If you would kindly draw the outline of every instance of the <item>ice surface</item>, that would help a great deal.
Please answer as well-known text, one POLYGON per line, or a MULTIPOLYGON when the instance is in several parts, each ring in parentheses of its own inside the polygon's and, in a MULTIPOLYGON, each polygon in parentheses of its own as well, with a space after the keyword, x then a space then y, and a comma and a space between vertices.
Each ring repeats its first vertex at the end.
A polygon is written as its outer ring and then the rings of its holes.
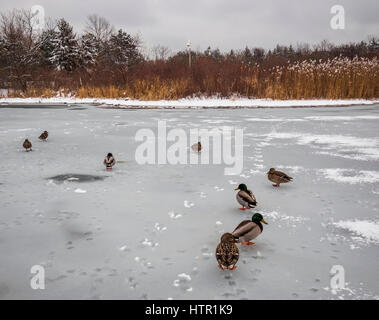
POLYGON ((236 109, 142 110, 106 109, 87 105, 53 108, 42 105, 28 108, 0 108, 0 204, 0 299, 221 299, 373 299, 379 296, 378 269, 379 173, 378 140, 379 108, 371 104, 343 108, 236 109), (238 128, 244 129, 244 167, 240 176, 224 176, 224 165, 138 165, 133 155, 138 144, 134 139, 137 130, 143 128, 157 129, 157 121, 164 119, 171 128, 238 128), (223 233, 233 231, 240 221, 251 218, 254 212, 261 212, 268 223, 252 247, 240 247, 240 258, 235 271, 222 271, 217 268, 215 249, 223 233), (236 201, 234 187, 243 182, 254 192, 258 202, 257 209, 243 212, 236 201), (294 177, 294 181, 275 189, 267 179, 266 173, 270 167, 275 167, 294 177), (46 272, 46 290, 32 290, 30 286, 32 265, 43 265, 46 272), (343 265, 346 276, 346 288, 341 290, 330 289, 330 271, 333 265, 343 265), (107 173, 102 163, 107 152, 112 152, 118 162, 113 170, 107 173), (26 137, 33 143, 33 152, 25 152, 21 144, 26 137), (49 130, 49 140, 43 143, 37 139, 42 130, 49 130))
POLYGON ((322 169, 321 171, 325 176, 327 178, 338 182, 354 184, 361 183, 379 183, 379 171, 369 171, 365 170, 357 171, 353 169, 346 169, 338 168, 336 169, 322 169))

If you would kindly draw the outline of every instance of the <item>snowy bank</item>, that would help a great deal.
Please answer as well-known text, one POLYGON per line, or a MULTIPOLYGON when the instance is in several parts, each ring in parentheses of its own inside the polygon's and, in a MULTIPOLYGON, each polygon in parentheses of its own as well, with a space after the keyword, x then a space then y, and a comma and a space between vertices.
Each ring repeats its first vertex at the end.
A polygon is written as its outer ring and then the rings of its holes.
POLYGON ((55 97, 53 98, 0 98, 0 104, 90 104, 113 107, 126 108, 268 108, 291 107, 311 107, 334 106, 369 105, 379 103, 379 100, 366 100, 362 99, 340 100, 278 100, 264 99, 230 98, 226 99, 218 98, 190 98, 175 100, 169 100, 147 101, 123 99, 106 99, 86 98, 62 97, 55 97))

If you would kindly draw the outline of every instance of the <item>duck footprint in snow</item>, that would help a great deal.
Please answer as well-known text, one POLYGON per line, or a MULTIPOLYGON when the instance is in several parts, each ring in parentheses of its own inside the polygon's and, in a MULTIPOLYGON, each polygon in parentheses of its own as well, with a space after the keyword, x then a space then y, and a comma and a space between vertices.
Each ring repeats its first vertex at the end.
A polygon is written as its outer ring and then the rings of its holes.
MULTIPOLYGON (((154 269, 154 267, 151 262, 147 261, 146 258, 141 258, 137 256, 133 259, 136 260, 134 261, 138 263, 145 268, 150 269, 154 269)), ((146 272, 142 272, 143 276, 144 275, 148 274, 146 272)))
POLYGON ((142 246, 145 247, 151 247, 153 248, 158 246, 160 244, 157 242, 152 241, 147 238, 145 238, 145 239, 141 241, 142 246))
POLYGON ((231 272, 230 272, 224 276, 224 278, 228 285, 231 290, 232 291, 228 291, 222 294, 223 297, 227 298, 231 297, 240 298, 240 295, 247 293, 247 290, 243 288, 240 288, 238 284, 233 278, 233 276, 231 272))
POLYGON ((201 248, 202 255, 202 259, 206 260, 210 259, 213 254, 211 253, 209 248, 206 246, 205 246, 201 248))
POLYGON ((182 215, 178 213, 173 212, 175 211, 170 211, 168 214, 171 219, 178 219, 182 217, 182 215))
POLYGON ((185 200, 184 203, 184 207, 189 208, 193 207, 194 205, 194 203, 187 200, 185 200))
POLYGON ((166 228, 168 227, 162 226, 161 226, 157 221, 154 226, 154 231, 158 232, 162 232, 168 229, 166 228))
POLYGON ((191 286, 191 280, 192 280, 191 276, 185 273, 182 273, 177 275, 177 280, 176 278, 173 282, 173 286, 179 288, 184 291, 189 292, 193 291, 193 289, 191 286))

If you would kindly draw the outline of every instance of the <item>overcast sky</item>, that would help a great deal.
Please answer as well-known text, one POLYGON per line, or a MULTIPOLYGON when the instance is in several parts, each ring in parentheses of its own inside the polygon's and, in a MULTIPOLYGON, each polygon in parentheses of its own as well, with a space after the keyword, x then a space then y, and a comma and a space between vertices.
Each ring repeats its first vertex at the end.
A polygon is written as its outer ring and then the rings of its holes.
POLYGON ((59 0, 0 0, 0 11, 4 12, 16 8, 23 8, 27 9, 37 4, 44 6, 46 16, 54 18, 66 18, 74 27, 77 32, 82 32, 86 18, 90 14, 97 14, 106 18, 117 28, 122 28, 132 34, 140 34, 145 47, 149 48, 158 44, 170 47, 172 51, 182 50, 189 39, 192 44, 192 48, 204 50, 208 45, 214 48, 218 47, 223 51, 242 48, 246 46, 255 47, 273 48, 276 44, 295 44, 303 42, 313 44, 325 39, 337 43, 362 40, 366 39, 370 35, 379 36, 379 0, 242 0, 59 0), (330 11, 332 6, 338 4, 345 8, 345 30, 334 30, 329 26, 332 15, 330 11))

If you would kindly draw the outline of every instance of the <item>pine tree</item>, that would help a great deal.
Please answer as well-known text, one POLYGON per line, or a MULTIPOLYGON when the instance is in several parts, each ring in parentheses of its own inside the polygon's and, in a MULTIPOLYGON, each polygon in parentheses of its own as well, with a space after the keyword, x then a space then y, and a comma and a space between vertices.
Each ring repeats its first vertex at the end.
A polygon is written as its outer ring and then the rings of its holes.
POLYGON ((253 56, 250 49, 246 46, 242 54, 242 60, 244 64, 248 65, 252 64, 253 56))
POLYGON ((211 56, 214 60, 219 61, 219 62, 223 60, 223 57, 219 49, 218 48, 211 51, 211 56))
POLYGON ((256 63, 261 63, 263 61, 265 54, 265 50, 262 48, 255 48, 251 51, 253 51, 253 58, 256 63))
POLYGON ((60 19, 57 25, 58 30, 56 37, 53 41, 54 47, 50 61, 55 65, 58 70, 65 70, 69 72, 72 71, 78 67, 80 57, 79 52, 79 48, 76 36, 73 32, 73 28, 64 19, 60 19))
POLYGON ((377 38, 373 36, 371 36, 369 40, 369 42, 368 46, 370 51, 374 52, 379 51, 379 38, 377 38))
POLYGON ((89 67, 92 65, 94 65, 99 54, 100 47, 100 43, 99 42, 95 37, 94 35, 88 33, 84 35, 83 35, 80 40, 80 49, 79 66, 82 67, 89 67))
POLYGON ((57 32, 53 29, 49 29, 44 31, 43 32, 39 39, 39 45, 40 49, 41 57, 40 63, 43 65, 50 65, 50 66, 54 65, 53 61, 54 59, 53 58, 56 40, 58 36, 58 32, 57 32))
POLYGON ((107 53, 109 61, 113 64, 123 67, 127 69, 137 63, 142 59, 141 55, 138 50, 137 45, 137 41, 130 35, 120 29, 116 35, 112 35, 109 41, 108 46, 108 51, 107 53))

